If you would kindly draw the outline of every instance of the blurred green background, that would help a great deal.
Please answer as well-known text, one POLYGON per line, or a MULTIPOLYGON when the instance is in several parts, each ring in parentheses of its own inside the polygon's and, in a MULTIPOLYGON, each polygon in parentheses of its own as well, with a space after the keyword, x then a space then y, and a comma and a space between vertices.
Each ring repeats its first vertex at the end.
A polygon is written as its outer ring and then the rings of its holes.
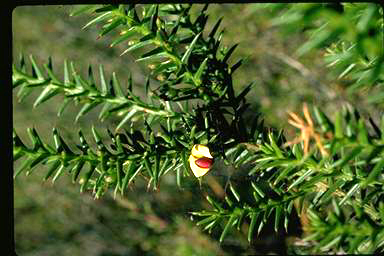
MULTIPOLYGON (((280 254, 285 250, 285 239, 292 239, 283 234, 274 235, 272 231, 264 231, 250 246, 246 241, 245 233, 240 230, 230 236, 220 245, 216 240, 221 233, 209 235, 200 230, 190 218, 187 212, 206 207, 204 192, 193 178, 186 180, 180 192, 171 174, 163 180, 159 192, 147 192, 145 182, 139 182, 123 197, 118 194, 115 201, 112 192, 98 200, 94 200, 90 193, 79 194, 79 186, 71 183, 69 177, 64 176, 53 186, 51 181, 42 182, 43 173, 38 167, 28 178, 23 174, 14 181, 14 210, 16 251, 20 255, 170 255, 221 255, 258 254, 271 253, 280 254)), ((234 84, 239 91, 252 81, 256 83, 247 98, 252 105, 248 115, 261 111, 268 125, 278 128, 284 128, 288 137, 294 136, 294 129, 288 126, 286 110, 300 112, 303 101, 320 106, 325 113, 332 113, 347 102, 359 107, 374 116, 379 116, 382 110, 371 107, 358 96, 352 97, 346 93, 343 83, 330 73, 323 60, 324 50, 314 50, 298 58, 296 51, 309 36, 300 29, 285 30, 272 24, 273 14, 266 9, 260 9, 260 4, 212 4, 207 11, 210 15, 207 28, 211 28, 220 16, 224 17, 220 27, 225 29, 223 44, 229 47, 236 43, 240 44, 229 61, 234 64, 239 58, 246 57, 246 61, 234 75, 234 84)), ((25 6, 16 8, 13 13, 13 56, 16 63, 20 54, 33 54, 39 64, 46 63, 50 55, 53 59, 53 65, 56 73, 62 75, 64 59, 73 61, 78 70, 85 76, 90 63, 96 69, 98 64, 103 64, 108 78, 115 71, 123 85, 131 72, 140 93, 148 68, 135 63, 133 55, 118 56, 127 48, 123 44, 109 48, 114 33, 97 40, 98 27, 82 28, 90 18, 86 15, 73 17, 68 16, 73 6, 25 6)), ((30 145, 26 131, 27 127, 35 127, 44 140, 51 143, 51 129, 56 126, 70 143, 77 143, 77 130, 81 127, 87 135, 94 124, 100 132, 106 134, 105 128, 115 128, 117 120, 107 120, 101 124, 97 119, 98 109, 92 111, 74 124, 74 119, 81 106, 70 106, 60 119, 56 114, 62 99, 58 96, 35 109, 31 107, 39 92, 35 92, 22 102, 18 102, 15 89, 13 100, 13 126, 24 142, 30 145)), ((208 179, 211 187, 215 187, 215 179, 208 179)), ((200 10, 203 5, 196 5, 195 12, 200 10)))

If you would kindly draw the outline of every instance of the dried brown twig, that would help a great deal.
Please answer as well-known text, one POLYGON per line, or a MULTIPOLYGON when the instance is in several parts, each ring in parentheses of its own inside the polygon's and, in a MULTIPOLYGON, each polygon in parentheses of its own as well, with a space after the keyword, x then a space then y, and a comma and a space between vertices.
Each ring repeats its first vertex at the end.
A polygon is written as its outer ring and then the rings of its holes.
POLYGON ((302 131, 301 132, 300 136, 286 143, 285 142, 285 146, 296 144, 302 141, 304 142, 304 154, 307 154, 309 150, 309 145, 311 137, 315 140, 316 144, 320 151, 323 156, 328 156, 329 154, 327 150, 324 147, 321 141, 321 137, 320 134, 315 131, 315 128, 306 103, 304 103, 303 106, 303 112, 306 122, 300 117, 296 114, 292 112, 288 112, 288 115, 289 113, 291 119, 288 120, 289 123, 295 127, 300 129, 302 131))

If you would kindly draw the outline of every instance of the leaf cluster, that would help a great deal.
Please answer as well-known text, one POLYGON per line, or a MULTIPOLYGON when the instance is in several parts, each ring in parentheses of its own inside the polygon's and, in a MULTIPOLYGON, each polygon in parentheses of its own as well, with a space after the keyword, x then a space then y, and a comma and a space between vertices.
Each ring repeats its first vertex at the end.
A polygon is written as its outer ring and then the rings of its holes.
POLYGON ((337 79, 345 84, 348 93, 353 94, 367 90, 371 92, 366 98, 368 103, 376 103, 381 104, 383 101, 383 95, 379 89, 383 82, 384 59, 383 56, 383 38, 384 28, 383 11, 382 6, 372 3, 330 3, 328 4, 295 4, 291 5, 281 4, 269 4, 259 5, 256 9, 262 9, 267 11, 273 17, 270 22, 272 26, 279 26, 290 32, 297 31, 299 27, 307 36, 306 41, 297 50, 298 57, 306 54, 315 49, 325 49, 324 60, 330 72, 336 75, 337 79))
POLYGON ((238 184, 234 183, 229 186, 229 191, 223 200, 217 201, 211 198, 207 198, 213 209, 208 211, 194 212, 193 214, 203 218, 197 223, 209 231, 218 226, 222 225, 221 242, 232 228, 240 229, 245 222, 248 227, 248 240, 252 241, 255 233, 259 234, 268 222, 273 221, 276 233, 283 225, 287 232, 291 214, 299 215, 316 212, 325 217, 310 222, 310 226, 302 226, 310 235, 303 241, 312 241, 306 252, 312 252, 340 250, 352 253, 370 253, 383 250, 382 237, 375 232, 383 228, 383 217, 381 211, 382 200, 384 195, 382 188, 384 183, 383 168, 384 163, 382 130, 370 119, 371 129, 370 133, 362 117, 354 110, 345 109, 337 114, 334 123, 319 109, 315 108, 316 121, 320 124, 319 128, 328 135, 328 139, 324 140, 326 148, 330 151, 330 155, 326 157, 322 156, 317 150, 312 150, 311 154, 305 155, 300 145, 296 144, 290 149, 284 147, 285 140, 282 134, 274 131, 265 131, 260 135, 256 145, 240 145, 235 149, 227 150, 227 156, 235 166, 248 165, 248 177, 238 184), (347 232, 354 232, 348 227, 340 227, 349 220, 361 224, 368 231, 360 234, 355 238, 347 232), (340 209, 344 209, 346 215, 341 220, 332 219, 333 223, 328 223, 332 217, 326 217, 327 213, 332 215, 335 211, 337 216, 341 216, 340 209), (337 224, 338 231, 328 232, 337 224), (357 240, 370 245, 364 246, 358 244, 357 240), (319 231, 318 225, 328 226, 319 231), (361 218, 369 220, 366 223, 361 218))
MULTIPOLYGON (((92 190, 97 199, 110 188, 122 193, 140 176, 148 181, 148 187, 158 188, 162 177, 169 173, 174 175, 180 187, 183 177, 190 176, 188 157, 193 144, 207 144, 217 161, 222 161, 227 167, 235 170, 228 182, 223 199, 207 196, 211 209, 191 212, 200 219, 197 224, 210 232, 215 229, 220 230, 220 243, 233 229, 246 230, 248 241, 252 241, 269 223, 273 223, 275 232, 288 231, 292 216, 308 217, 310 223, 302 222, 302 227, 308 236, 304 239, 310 244, 301 249, 311 252, 328 252, 371 253, 384 251, 383 221, 384 149, 384 119, 378 124, 371 118, 365 119, 353 108, 345 108, 338 112, 332 120, 318 108, 313 109, 316 122, 315 129, 329 155, 324 155, 314 145, 306 155, 301 144, 289 146, 283 132, 266 127, 258 114, 246 125, 245 115, 249 105, 245 98, 253 84, 236 94, 233 87, 232 74, 241 65, 242 59, 230 67, 227 62, 237 45, 228 48, 220 45, 224 31, 218 33, 221 19, 207 32, 207 5, 202 8, 193 20, 191 5, 127 5, 82 6, 71 15, 89 12, 96 16, 83 27, 101 25, 100 37, 115 31, 120 31, 111 45, 125 44, 127 48, 121 54, 132 52, 139 54, 136 61, 147 63, 151 71, 144 86, 146 99, 139 98, 131 77, 126 87, 121 86, 115 73, 107 83, 102 65, 98 66, 100 84, 96 84, 92 68, 88 67, 88 78, 82 78, 72 63, 64 62, 64 77, 61 81, 54 73, 51 58, 44 67, 45 74, 31 55, 30 60, 32 71, 28 73, 26 60, 22 56, 18 65, 13 65, 13 86, 20 88, 18 95, 21 100, 40 87, 42 91, 35 101, 35 107, 59 94, 64 95, 64 101, 58 112, 59 116, 71 101, 82 105, 75 121, 101 104, 100 121, 112 116, 122 117, 115 131, 108 131, 108 143, 102 140, 96 129, 92 128, 93 138, 97 146, 94 150, 80 130, 76 152, 53 128, 54 147, 43 142, 35 129, 28 129, 32 147, 25 145, 14 131, 14 159, 22 162, 14 176, 26 170, 27 175, 40 164, 50 164, 45 179, 52 177, 53 182, 65 172, 69 172, 74 182, 79 180, 81 191, 92 190), (137 128, 140 121, 145 129, 137 128), (357 228, 364 230, 356 235, 357 228)), ((375 30, 377 24, 371 22, 377 11, 376 5, 367 5, 364 13, 350 5, 330 11, 315 5, 292 7, 274 5, 272 11, 277 12, 283 10, 291 14, 289 21, 293 24, 304 18, 307 25, 319 20, 319 16, 331 18, 332 22, 325 23, 298 51, 303 54, 316 47, 329 46, 339 36, 343 42, 356 40, 363 44, 350 48, 352 56, 340 61, 339 67, 346 68, 341 64, 368 58, 372 65, 367 70, 375 73, 381 62, 359 51, 370 33, 364 26, 357 32, 345 27, 351 15, 355 17, 358 28, 362 22, 375 30)), ((351 68, 347 67, 340 76, 352 75, 351 68)), ((376 75, 371 83, 378 84, 381 78, 376 75)), ((280 16, 272 22, 279 24, 280 16)))
MULTIPOLYGON (((145 60, 156 66, 151 75, 161 75, 158 88, 152 90, 149 76, 145 85, 146 99, 142 99, 134 93, 131 75, 126 88, 122 87, 115 73, 108 83, 102 65, 99 66, 99 84, 97 84, 92 67, 88 67, 88 78, 83 78, 72 62, 64 62, 64 78, 60 80, 53 69, 51 57, 44 66, 45 74, 31 55, 29 59, 31 64, 31 75, 27 70, 27 63, 24 57, 20 57, 19 64, 13 66, 13 88, 19 87, 18 96, 21 101, 34 90, 43 88, 34 104, 34 108, 59 94, 64 95, 64 100, 58 111, 59 117, 71 101, 83 105, 76 116, 75 121, 96 107, 102 105, 99 115, 101 121, 111 116, 122 117, 114 133, 109 131, 109 139, 115 143, 114 148, 117 152, 112 153, 106 146, 102 146, 97 131, 93 129, 94 138, 98 145, 97 154, 82 150, 82 161, 89 162, 91 170, 85 183, 93 177, 94 169, 108 176, 110 172, 113 177, 107 187, 101 183, 102 178, 97 178, 92 189, 98 196, 110 186, 114 186, 116 191, 124 191, 128 183, 139 173, 148 178, 148 187, 152 184, 157 188, 160 177, 170 170, 176 173, 178 184, 183 176, 188 176, 190 172, 187 160, 190 148, 195 144, 207 144, 225 158, 224 150, 242 141, 247 141, 257 131, 255 126, 249 132, 245 127, 243 115, 248 106, 245 99, 246 94, 250 91, 250 84, 238 95, 234 95, 231 75, 241 61, 230 69, 226 62, 236 46, 228 50, 219 47, 222 36, 215 36, 221 21, 216 23, 205 40, 202 34, 208 17, 205 13, 207 6, 204 7, 200 15, 192 23, 189 13, 191 6, 173 5, 153 5, 136 8, 132 5, 124 6, 107 5, 99 8, 92 7, 81 8, 72 14, 77 14, 91 10, 99 15, 84 27, 106 21, 100 34, 102 36, 122 25, 122 31, 112 46, 139 36, 139 40, 129 46, 128 51, 137 50, 145 45, 155 46, 155 52, 151 50, 140 57, 137 61, 145 60), (134 126, 141 119, 145 129, 145 134, 134 126), (190 106, 190 100, 203 100, 198 105, 190 106), (123 128, 131 120, 131 127, 129 131, 123 128), (123 175, 128 175, 124 187, 122 180, 123 175), (173 15, 179 15, 177 19, 169 19, 173 15), (160 55, 167 58, 158 62, 160 55), (127 159, 135 164, 128 165, 127 159), (136 9, 143 11, 140 16, 136 9), (118 133, 122 129, 126 133, 118 133), (125 171, 124 162, 128 167, 125 171), (167 68, 160 68, 167 64, 167 68)), ((18 139, 20 147, 14 150, 21 156, 28 155, 24 160, 17 174, 27 168, 34 168, 39 162, 46 163, 47 157, 55 158, 61 152, 40 148, 45 154, 29 155, 38 148, 29 149, 18 139)), ((81 171, 83 164, 78 164, 80 155, 71 151, 69 147, 64 147, 64 151, 72 157, 67 161, 76 166, 77 173, 81 171)), ((58 168, 61 172, 68 167, 68 162, 61 158, 62 166, 58 162, 52 166, 54 173, 58 168)), ((36 132, 32 132, 32 141, 40 139, 36 132)), ((90 148, 80 131, 80 141, 90 148)), ((81 191, 85 189, 87 185, 83 185, 81 191)), ((58 135, 55 129, 54 137, 58 135)))

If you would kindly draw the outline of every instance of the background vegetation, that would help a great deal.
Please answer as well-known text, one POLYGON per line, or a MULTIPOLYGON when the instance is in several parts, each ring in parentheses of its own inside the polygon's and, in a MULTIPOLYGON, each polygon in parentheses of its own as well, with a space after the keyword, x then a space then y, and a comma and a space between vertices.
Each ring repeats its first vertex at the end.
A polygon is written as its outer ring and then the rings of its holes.
MULTIPOLYGON (((125 197, 118 195, 113 201, 113 191, 97 201, 88 193, 79 194, 77 186, 72 185, 69 177, 64 177, 52 187, 51 181, 41 182, 44 172, 39 171, 28 177, 22 176, 15 179, 15 236, 17 252, 21 255, 139 255, 146 254, 161 255, 173 251, 178 255, 207 255, 249 253, 285 252, 293 249, 287 248, 287 244, 292 244, 301 233, 300 229, 274 234, 273 226, 265 228, 257 240, 248 245, 246 234, 235 230, 221 244, 217 243, 220 232, 209 235, 197 227, 190 219, 189 211, 201 208, 209 208, 204 198, 205 194, 194 181, 186 182, 180 192, 173 179, 164 180, 159 192, 147 192, 146 183, 138 181, 125 197)), ((212 27, 219 17, 223 16, 221 27, 225 28, 223 45, 241 44, 230 59, 232 64, 242 57, 247 56, 247 60, 234 75, 235 89, 239 91, 251 81, 255 81, 255 85, 246 98, 251 104, 250 115, 261 111, 268 126, 285 129, 288 138, 293 138, 295 130, 288 126, 286 109, 299 112, 304 101, 318 106, 330 116, 342 106, 351 105, 364 114, 368 113, 375 120, 379 120, 383 113, 382 70, 379 64, 378 80, 363 80, 365 84, 370 83, 371 87, 360 90, 358 85, 351 87, 361 75, 357 72, 370 70, 364 62, 354 59, 340 49, 351 46, 340 46, 334 37, 359 42, 357 30, 341 31, 338 35, 332 32, 345 27, 361 12, 370 12, 370 7, 366 5, 356 9, 357 13, 346 11, 342 19, 337 19, 338 6, 330 6, 326 11, 310 14, 309 4, 283 5, 248 4, 244 5, 223 4, 209 6, 208 28, 212 27), (328 66, 334 62, 331 57, 340 52, 344 54, 341 63, 328 66), (310 37, 314 42, 318 35, 324 35, 318 44, 304 45, 310 37), (331 24, 324 28, 324 20, 331 20, 331 24), (307 22, 302 27, 302 18, 307 22), (327 38, 334 44, 327 44, 327 38), (360 63, 351 68, 352 63, 360 63), (327 53, 325 46, 330 46, 327 53)), ((88 16, 69 17, 71 6, 38 6, 34 7, 18 7, 13 14, 13 51, 16 62, 20 53, 33 54, 38 63, 45 62, 49 56, 54 56, 54 65, 61 76, 63 59, 74 60, 79 68, 103 63, 107 74, 115 72, 124 85, 128 79, 127 72, 132 73, 135 83, 144 86, 148 67, 136 64, 132 55, 118 56, 127 48, 123 45, 108 47, 114 37, 113 33, 97 40, 99 29, 92 27, 82 30, 82 26, 89 20, 88 16)), ((80 107, 73 106, 57 119, 58 100, 51 100, 36 109, 30 110, 37 93, 18 104, 15 92, 14 103, 14 126, 23 141, 27 141, 26 127, 35 127, 44 140, 49 140, 51 129, 57 126, 67 141, 75 143, 77 135, 73 130, 82 127, 86 135, 91 134, 90 124, 95 124, 100 131, 106 133, 102 127, 116 128, 118 119, 102 123, 97 122, 98 111, 93 111, 79 119, 77 124, 72 123, 80 107)), ((362 42, 363 49, 370 49, 368 59, 382 56, 382 44, 376 45, 367 40, 362 42)), ((223 188, 215 181, 227 178, 217 166, 207 183, 219 193, 223 188)), ((367 30, 372 34, 372 41, 376 42, 380 34, 367 30)), ((299 219, 292 218, 292 222, 301 225, 299 219)), ((359 25, 363 31, 367 24, 359 25)), ((378 16, 377 22, 382 23, 378 16)))

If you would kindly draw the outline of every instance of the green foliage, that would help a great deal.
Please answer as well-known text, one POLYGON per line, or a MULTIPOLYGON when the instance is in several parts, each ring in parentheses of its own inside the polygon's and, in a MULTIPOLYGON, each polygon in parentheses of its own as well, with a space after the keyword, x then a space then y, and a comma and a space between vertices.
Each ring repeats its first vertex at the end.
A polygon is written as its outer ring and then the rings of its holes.
MULTIPOLYGON (((206 16, 203 11, 189 31, 190 36, 185 39, 185 32, 180 35, 175 32, 187 25, 178 21, 169 22, 168 28, 172 28, 169 37, 164 27, 160 26, 158 31, 153 28, 157 26, 153 19, 156 15, 157 23, 161 23, 157 8, 144 9, 142 21, 138 20, 136 10, 130 7, 126 10, 116 6, 110 6, 106 10, 97 8, 96 12, 104 12, 85 26, 110 18, 118 20, 124 19, 130 30, 144 35, 134 46, 139 49, 144 43, 158 45, 154 59, 152 54, 143 54, 139 60, 145 59, 156 62, 160 52, 169 57, 160 66, 167 62, 167 68, 155 69, 155 74, 166 76, 157 89, 151 90, 147 79, 146 90, 150 100, 144 101, 133 93, 131 78, 125 94, 116 76, 112 74, 112 79, 107 84, 102 65, 99 69, 100 77, 100 87, 96 87, 91 66, 88 70, 88 79, 84 79, 78 74, 73 64, 64 63, 64 77, 62 82, 54 75, 51 59, 45 67, 47 75, 43 74, 31 55, 32 75, 27 75, 25 59, 21 57, 20 66, 13 69, 13 79, 14 87, 20 86, 19 95, 22 101, 34 88, 43 87, 44 89, 34 103, 35 107, 58 94, 64 94, 65 99, 58 112, 59 116, 71 100, 84 105, 76 116, 76 120, 98 105, 103 104, 98 118, 103 119, 114 114, 123 117, 115 130, 119 129, 135 116, 143 117, 147 132, 144 136, 141 131, 132 129, 127 134, 130 138, 130 144, 126 135, 110 135, 120 156, 116 157, 101 144, 98 149, 103 157, 92 158, 91 168, 81 189, 83 191, 95 168, 102 173, 109 171, 120 177, 124 159, 142 159, 132 169, 130 174, 126 174, 127 181, 132 179, 129 175, 136 175, 138 166, 144 167, 149 178, 149 184, 153 183, 156 188, 159 180, 166 170, 185 167, 183 174, 189 175, 185 156, 193 145, 198 143, 211 145, 211 147, 224 149, 246 138, 244 122, 241 116, 247 107, 245 100, 249 87, 237 96, 234 95, 231 80, 231 73, 226 63, 231 52, 221 53, 222 60, 217 59, 216 54, 221 38, 215 39, 214 36, 218 26, 212 30, 206 41, 200 35, 206 16), (192 99, 203 99, 204 105, 190 110, 188 104, 179 104, 192 99), (188 46, 184 53, 178 53, 172 45, 182 41, 188 46), (150 127, 155 123, 162 130, 157 132, 150 127), (231 123, 228 122, 223 113, 233 116, 231 123), (174 111, 174 103, 178 103, 180 111, 174 111), (177 88, 186 83, 189 87, 177 88), (108 163, 105 167, 102 162, 108 163), (202 56, 208 56, 204 60, 202 56)), ((98 196, 107 186, 101 182, 102 178, 97 178, 100 182, 95 181, 93 189, 98 196)), ((190 9, 175 5, 176 10, 160 9, 166 13, 186 13, 190 9)), ((80 172, 82 166, 78 161, 73 152, 69 151, 71 163, 75 163, 80 172)), ((116 190, 123 191, 120 180, 116 180, 116 190)), ((52 172, 59 168, 64 169, 54 164, 52 172)), ((99 140, 94 133, 95 139, 99 145, 99 140)), ((83 150, 83 154, 88 154, 87 150, 83 150)), ((86 143, 82 148, 89 147, 86 143)), ((186 19, 188 25, 192 22, 186 19)), ((85 138, 79 137, 85 143, 85 138)), ((133 50, 131 46, 128 50, 133 50)))
POLYGON ((310 210, 308 213, 311 225, 309 229, 312 234, 303 240, 315 240, 320 241, 315 245, 314 252, 340 252, 353 254, 366 253, 372 253, 383 247, 383 229, 374 222, 371 217, 367 215, 360 209, 360 211, 355 213, 355 216, 347 216, 334 200, 333 203, 335 211, 329 211, 327 215, 322 218, 310 210))
POLYGON ((272 17, 277 17, 271 20, 272 26, 282 26, 289 31, 293 31, 300 29, 308 35, 308 39, 297 51, 297 55, 303 55, 317 48, 326 48, 324 59, 329 69, 338 79, 343 81, 348 89, 348 93, 355 93, 367 90, 372 93, 366 95, 366 98, 369 103, 378 103, 382 105, 384 99, 384 95, 380 90, 384 80, 383 74, 384 68, 383 36, 384 28, 383 7, 373 3, 334 3, 332 4, 301 4, 297 5, 275 4, 260 5, 259 7, 268 10, 272 17))
MULTIPOLYGON (((260 233, 268 221, 274 221, 274 228, 276 233, 283 224, 286 231, 288 227, 289 219, 295 200, 299 205, 295 208, 299 215, 305 204, 323 214, 329 213, 329 207, 333 205, 340 211, 339 207, 347 207, 349 214, 358 216, 363 215, 371 220, 369 230, 379 230, 383 228, 379 209, 384 195, 383 186, 384 143, 381 133, 369 134, 363 120, 359 117, 358 113, 346 110, 339 114, 334 124, 317 108, 317 123, 323 124, 327 122, 328 129, 324 131, 336 135, 329 139, 325 147, 331 151, 330 156, 323 158, 319 152, 314 151, 305 156, 297 144, 290 150, 284 149, 281 134, 267 133, 268 140, 258 142, 256 146, 243 149, 234 162, 253 163, 249 170, 248 174, 252 180, 240 186, 244 198, 231 186, 230 193, 221 203, 209 198, 208 200, 213 208, 212 211, 195 212, 194 214, 205 217, 197 224, 204 225, 204 229, 212 230, 216 225, 226 221, 220 240, 224 238, 230 228, 235 226, 239 228, 244 220, 249 219, 248 240, 251 241, 255 233, 260 233), (248 197, 253 194, 253 198, 248 197)), ((341 248, 347 251, 355 253, 372 253, 378 248, 382 248, 382 239, 375 236, 369 232, 359 234, 360 240, 372 245, 357 248, 342 245, 341 239, 353 239, 343 234, 342 238, 340 232, 348 233, 348 228, 339 232, 328 232, 324 230, 323 236, 310 236, 310 241, 317 239, 320 247, 316 247, 314 252, 320 248, 335 249, 341 248), (325 239, 329 242, 338 239, 338 248, 333 244, 326 247, 321 239, 325 239)), ((317 224, 311 222, 315 227, 313 232, 317 232, 317 224)), ((348 216, 354 221, 354 216, 348 216)), ((326 228, 331 229, 331 225, 326 228)))
MULTIPOLYGON (((283 132, 266 127, 257 113, 251 122, 246 122, 246 96, 252 88, 251 83, 240 93, 235 92, 232 79, 233 72, 242 64, 242 59, 231 66, 227 62, 238 45, 228 48, 220 45, 223 32, 218 33, 221 19, 207 32, 207 5, 197 12, 197 18, 191 19, 192 5, 167 4, 163 5, 120 5, 84 6, 74 11, 72 15, 89 12, 97 15, 83 27, 101 24, 100 38, 116 30, 120 31, 110 46, 124 43, 128 46, 122 53, 138 53, 137 62, 146 62, 151 70, 145 85, 146 99, 141 99, 134 91, 131 76, 127 86, 122 88, 116 74, 107 83, 102 64, 99 68, 98 85, 90 66, 87 79, 82 78, 72 63, 64 62, 64 78, 60 80, 53 69, 51 58, 44 67, 46 75, 30 56, 32 71, 28 73, 26 60, 22 56, 18 65, 13 65, 13 87, 19 87, 18 97, 22 100, 39 87, 42 91, 33 104, 36 107, 59 94, 64 96, 63 104, 58 111, 59 117, 71 101, 83 105, 76 117, 75 121, 99 105, 103 105, 98 117, 102 120, 114 116, 120 119, 115 131, 108 130, 108 146, 102 140, 96 129, 92 128, 95 150, 80 131, 77 152, 53 129, 54 147, 43 142, 35 129, 27 129, 33 146, 27 147, 14 131, 14 160, 23 159, 15 173, 15 177, 25 170, 28 175, 40 164, 50 164, 44 179, 52 178, 53 183, 65 172, 71 173, 74 183, 80 176, 81 192, 89 190, 98 198, 110 189, 122 194, 139 176, 148 181, 148 186, 157 189, 163 176, 167 174, 173 175, 180 187, 183 179, 192 179, 187 159, 193 144, 207 144, 217 161, 234 170, 228 180, 223 198, 216 198, 215 194, 206 195, 211 210, 193 210, 191 214, 198 218, 197 225, 210 232, 219 230, 219 242, 223 241, 235 229, 245 232, 250 244, 271 222, 274 232, 288 232, 292 216, 306 217, 310 223, 301 222, 305 232, 304 245, 296 247, 302 252, 316 252, 380 253, 384 251, 384 210, 382 201, 384 180, 384 117, 378 126, 372 118, 365 119, 356 109, 344 107, 331 119, 319 108, 313 107, 315 122, 304 112, 308 125, 301 128, 301 140, 318 136, 309 153, 301 144, 288 142, 283 132)), ((328 47, 327 61, 332 62, 339 78, 351 78, 351 91, 364 87, 380 87, 382 80, 382 49, 375 44, 379 40, 383 25, 379 7, 373 4, 353 5, 280 5, 276 4, 270 9, 274 14, 284 11, 284 15, 273 20, 273 25, 296 25, 303 20, 313 36, 297 50, 299 54, 304 54, 315 48, 328 47), (376 45, 367 52, 366 45, 376 45), (350 26, 351 19, 357 28, 350 26)), ((377 96, 372 102, 381 103, 382 98, 377 96)))

